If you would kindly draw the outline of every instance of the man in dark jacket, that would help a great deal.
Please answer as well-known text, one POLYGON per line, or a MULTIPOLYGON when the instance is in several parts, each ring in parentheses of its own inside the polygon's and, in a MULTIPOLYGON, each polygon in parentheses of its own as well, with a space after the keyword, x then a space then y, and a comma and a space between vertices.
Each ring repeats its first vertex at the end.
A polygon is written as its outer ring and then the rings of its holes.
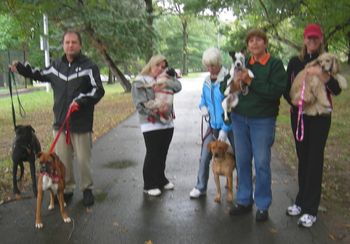
POLYGON ((80 188, 83 193, 83 204, 87 207, 92 206, 94 202, 94 197, 92 193, 93 184, 91 168, 91 158, 92 136, 94 105, 98 103, 105 93, 102 84, 98 67, 94 63, 81 53, 81 49, 82 43, 80 34, 75 31, 68 31, 64 33, 62 43, 64 51, 62 58, 56 60, 48 67, 42 70, 34 69, 28 64, 23 64, 17 61, 13 62, 11 69, 26 77, 36 80, 50 83, 54 94, 54 107, 53 105, 54 118, 53 127, 55 136, 59 129, 64 122, 68 110, 72 107, 75 112, 71 114, 69 122, 69 128, 65 128, 66 133, 62 133, 54 149, 66 167, 66 177, 65 200, 69 201, 73 195, 75 184, 73 168, 73 163, 74 153, 76 156, 80 177, 80 188), (65 142, 70 140, 69 145, 65 142))

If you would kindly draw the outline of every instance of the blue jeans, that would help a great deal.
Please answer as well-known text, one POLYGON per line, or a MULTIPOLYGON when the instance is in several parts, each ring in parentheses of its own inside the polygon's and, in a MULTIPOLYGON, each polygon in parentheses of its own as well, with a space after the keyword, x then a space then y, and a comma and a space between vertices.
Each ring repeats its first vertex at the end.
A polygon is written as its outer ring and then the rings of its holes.
MULTIPOLYGON (((217 138, 220 130, 208 128, 206 135, 202 143, 200 158, 199 167, 197 178, 197 182, 195 188, 199 190, 202 193, 206 192, 207 188, 207 185, 209 177, 209 167, 212 156, 212 155, 208 149, 208 144, 216 138, 217 138)), ((227 134, 227 136, 233 150, 234 152, 234 141, 232 131, 231 129, 227 134)))
POLYGON ((260 118, 252 118, 241 116, 231 112, 232 126, 235 141, 236 163, 237 167, 238 187, 236 201, 238 204, 246 206, 255 203, 258 210, 267 210, 271 204, 272 200, 271 181, 271 170, 270 166, 271 154, 271 148, 274 142, 276 118, 274 117, 260 118), (255 190, 253 194, 252 171, 252 163, 253 157, 255 166, 256 174, 255 190))

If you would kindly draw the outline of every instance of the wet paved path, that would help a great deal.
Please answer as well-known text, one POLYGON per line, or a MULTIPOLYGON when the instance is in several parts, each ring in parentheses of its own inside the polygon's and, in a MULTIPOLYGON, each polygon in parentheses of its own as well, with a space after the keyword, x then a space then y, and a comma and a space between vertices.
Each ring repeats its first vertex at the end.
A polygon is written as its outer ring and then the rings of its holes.
POLYGON ((35 199, 31 199, 0 205, 0 243, 113 243, 143 244, 150 239, 154 244, 191 243, 248 243, 271 244, 275 243, 288 244, 330 243, 322 215, 312 229, 303 229, 296 226, 297 219, 285 216, 285 208, 291 203, 296 191, 296 181, 274 154, 272 158, 273 198, 269 220, 264 223, 255 223, 255 209, 249 214, 239 217, 232 217, 228 215, 229 204, 224 201, 220 204, 214 203, 215 188, 211 171, 207 196, 197 200, 189 200, 189 193, 195 184, 200 148, 200 115, 197 108, 202 81, 201 77, 191 79, 182 79, 183 91, 175 96, 175 107, 176 115, 174 136, 169 151, 167 163, 167 176, 175 185, 175 190, 164 192, 158 199, 143 195, 142 164, 145 151, 143 138, 138 125, 137 116, 134 114, 95 143, 93 151, 96 202, 91 212, 86 212, 82 205, 82 193, 76 191, 73 200, 68 207, 69 214, 74 220, 74 224, 64 224, 60 217, 58 207, 52 212, 47 211, 48 194, 45 195, 43 215, 44 229, 39 231, 34 228, 35 199))

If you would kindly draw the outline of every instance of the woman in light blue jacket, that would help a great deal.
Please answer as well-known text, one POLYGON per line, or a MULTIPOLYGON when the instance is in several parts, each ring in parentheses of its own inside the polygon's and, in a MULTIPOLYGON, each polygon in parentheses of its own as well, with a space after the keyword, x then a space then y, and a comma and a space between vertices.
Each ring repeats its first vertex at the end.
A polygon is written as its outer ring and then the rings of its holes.
POLYGON ((205 79, 203 84, 201 98, 199 107, 203 117, 209 118, 209 125, 202 142, 201 153, 197 178, 197 183, 190 193, 190 198, 198 198, 201 196, 206 194, 208 178, 209 178, 209 166, 212 156, 207 147, 210 142, 216 139, 224 141, 228 138, 232 148, 234 148, 233 135, 230 124, 225 124, 223 118, 223 109, 221 104, 224 97, 220 89, 221 83, 226 81, 225 77, 228 75, 228 71, 222 65, 222 60, 220 52, 217 48, 209 48, 203 53, 202 62, 209 72, 210 74, 205 79))

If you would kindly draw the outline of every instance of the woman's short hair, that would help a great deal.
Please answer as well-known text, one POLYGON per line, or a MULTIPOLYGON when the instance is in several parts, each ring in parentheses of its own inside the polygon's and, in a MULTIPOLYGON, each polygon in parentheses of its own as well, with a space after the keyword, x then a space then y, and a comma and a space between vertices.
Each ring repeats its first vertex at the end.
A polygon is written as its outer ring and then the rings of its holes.
POLYGON ((211 47, 204 51, 202 58, 202 64, 205 66, 212 66, 210 65, 217 66, 221 66, 222 62, 222 59, 221 54, 219 49, 214 47, 211 47))
POLYGON ((263 30, 259 29, 254 29, 250 30, 247 34, 246 39, 246 44, 248 45, 249 40, 253 37, 258 37, 263 39, 265 44, 267 45, 268 43, 268 39, 266 34, 263 30))
POLYGON ((164 61, 165 63, 165 67, 168 67, 168 63, 165 57, 165 56, 159 54, 155 54, 157 55, 152 56, 146 65, 145 65, 140 74, 143 75, 149 75, 151 71, 152 67, 153 67, 158 64, 164 61))

